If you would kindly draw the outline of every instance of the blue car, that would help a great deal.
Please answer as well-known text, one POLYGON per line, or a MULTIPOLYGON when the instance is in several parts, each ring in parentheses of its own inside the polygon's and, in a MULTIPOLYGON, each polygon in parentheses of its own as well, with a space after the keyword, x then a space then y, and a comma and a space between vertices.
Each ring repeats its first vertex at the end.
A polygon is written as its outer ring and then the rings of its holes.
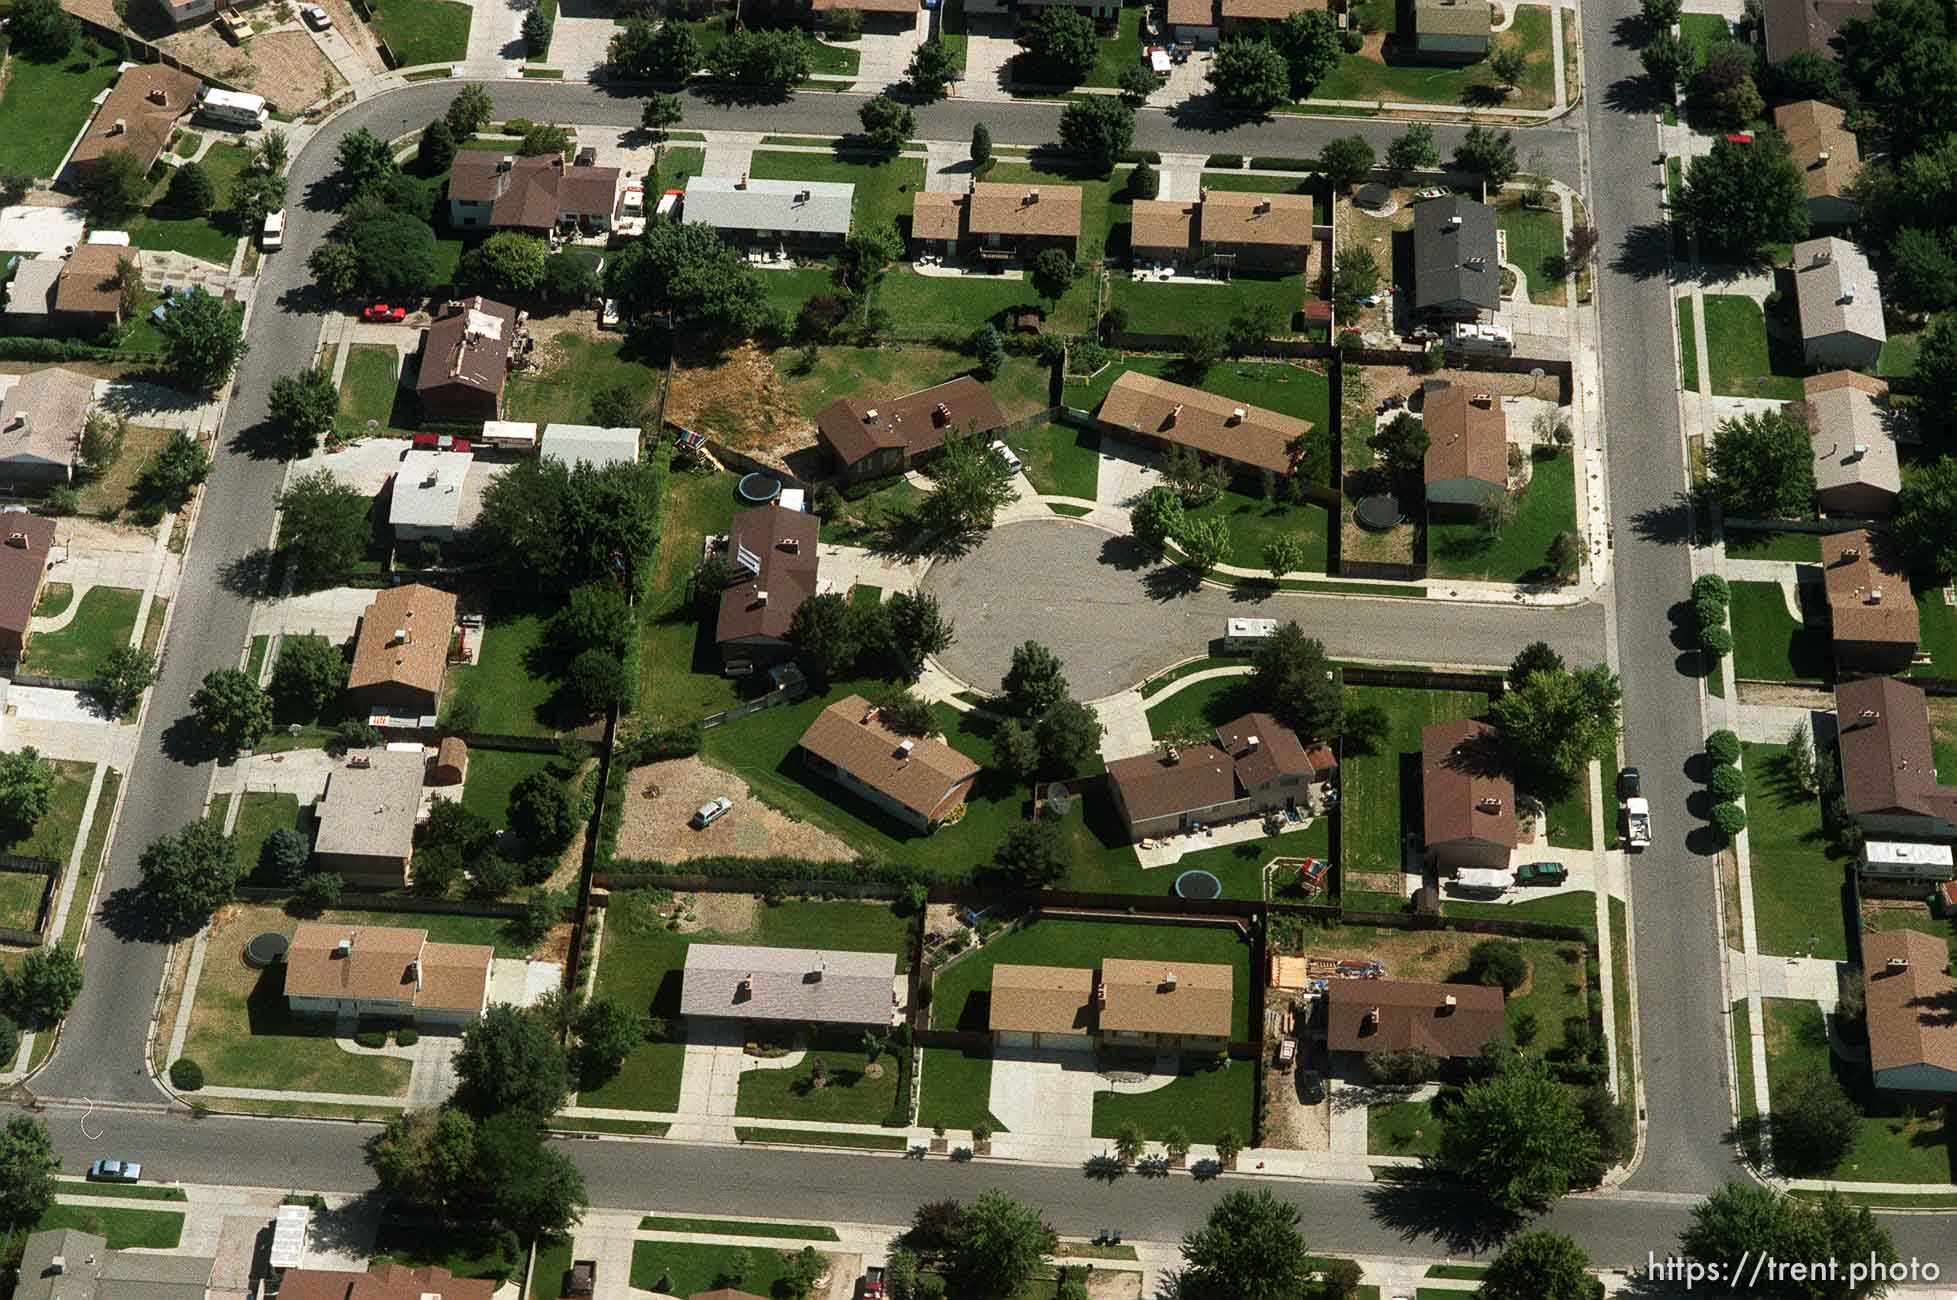
POLYGON ((133 1184, 139 1182, 142 1166, 138 1163, 119 1160, 101 1159, 91 1164, 86 1175, 90 1181, 111 1182, 133 1184))

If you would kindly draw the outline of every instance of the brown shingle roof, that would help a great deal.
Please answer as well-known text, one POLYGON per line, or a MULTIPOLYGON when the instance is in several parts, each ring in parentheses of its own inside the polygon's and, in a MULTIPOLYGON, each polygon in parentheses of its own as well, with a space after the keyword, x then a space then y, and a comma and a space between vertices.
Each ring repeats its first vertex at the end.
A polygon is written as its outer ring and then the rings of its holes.
POLYGON ((1131 370, 1121 375, 1110 388, 1097 414, 1104 423, 1190 447, 1202 453, 1282 474, 1291 472, 1292 456, 1286 448, 1290 441, 1311 431, 1310 422, 1131 370))
POLYGON ((458 152, 451 165, 448 193, 450 200, 475 203, 493 202, 505 187, 505 174, 502 169, 502 156, 488 150, 466 149, 458 152))
POLYGON ((772 503, 737 513, 730 527, 728 561, 737 578, 721 594, 716 626, 716 641, 722 643, 753 636, 784 638, 796 610, 815 592, 819 565, 817 550, 820 521, 816 516, 772 503), (760 560, 760 572, 756 576, 738 562, 735 556, 744 548, 760 560), (765 604, 757 598, 765 592, 765 604))
POLYGON ((1874 9, 1873 0, 1765 0, 1762 26, 1767 60, 1771 63, 1782 62, 1798 50, 1811 50, 1831 60, 1836 57, 1831 41, 1850 19, 1871 17, 1874 9))
POLYGON ((421 365, 415 386, 421 392, 455 383, 500 395, 507 375, 508 358, 516 329, 516 309, 479 296, 462 301, 453 312, 435 321, 425 332, 421 365))
POLYGON ((445 1268, 431 1265, 416 1269, 392 1262, 371 1264, 367 1273, 302 1268, 283 1270, 279 1292, 280 1300, 429 1300, 492 1300, 497 1285, 490 1279, 457 1279, 445 1268))
POLYGON ((1261 786, 1281 776, 1313 776, 1314 765, 1295 732, 1267 713, 1250 713, 1216 728, 1219 747, 1234 756, 1239 779, 1246 788, 1261 786), (1253 738, 1258 742, 1253 749, 1249 743, 1253 738))
MULTIPOLYGON (((1135 249, 1162 249, 1187 250, 1191 245, 1200 205, 1192 201, 1152 200, 1136 200, 1132 205, 1130 245, 1135 249)), ((1170 22, 1177 22, 1172 14, 1170 22)))
POLYGON ((1862 940, 1866 1018, 1872 1071, 1926 1064, 1957 1073, 1957 982, 1948 974, 1949 952, 1946 941, 1915 930, 1900 929, 1869 934, 1862 940), (1906 967, 1890 969, 1890 960, 1906 961, 1906 967))
POLYGON ((1463 385, 1434 380, 1425 388, 1422 416, 1429 439, 1424 468, 1426 482, 1430 484, 1466 477, 1506 487, 1508 479, 1506 416, 1497 397, 1486 407, 1472 400, 1476 393, 1463 385))
POLYGON ((21 511, 0 512, 0 628, 21 636, 27 633, 55 534, 55 520, 21 511), (14 544, 16 535, 22 544, 14 544))
POLYGON ((1173 26, 1198 27, 1216 26, 1217 20, 1214 0, 1168 0, 1166 16, 1167 22, 1173 26))
POLYGON ((916 0, 811 0, 811 8, 817 12, 826 12, 833 9, 854 10, 871 13, 901 14, 916 14, 918 7, 916 0))
POLYGON ((1117 787, 1131 820, 1140 821, 1204 809, 1231 802, 1238 797, 1234 765, 1230 756, 1210 743, 1179 747, 1174 763, 1164 755, 1152 753, 1118 760, 1106 764, 1108 779, 1117 787))
POLYGON ((114 149, 129 149, 145 169, 152 166, 165 148, 176 120, 193 107, 202 83, 196 76, 161 64, 146 64, 127 68, 119 77, 77 145, 70 161, 72 166, 86 168, 114 149), (115 125, 120 120, 125 127, 117 133, 115 125))
POLYGON ((422 1009, 478 1009, 483 1005, 494 952, 490 946, 429 943, 424 929, 381 926, 352 926, 303 921, 293 935, 286 961, 285 993, 293 996, 399 1000, 422 1009), (336 955, 341 940, 352 940, 345 956, 336 955))
POLYGON ((838 398, 815 416, 819 433, 845 464, 854 464, 881 448, 904 447, 910 457, 936 448, 953 432, 980 436, 1006 423, 1006 417, 989 390, 975 378, 967 374, 933 387, 890 399, 838 398))
POLYGON ((1329 984, 1327 1000, 1328 1047, 1335 1051, 1383 1052, 1418 1046, 1446 1059, 1477 1056, 1485 1043, 1506 1036, 1503 990, 1493 986, 1394 980, 1333 980, 1329 984), (1456 1000, 1451 1011, 1445 1004, 1450 995, 1456 1000), (1377 1009, 1377 1023, 1368 1023, 1377 1009))
POLYGON ((0 460, 24 457, 71 466, 88 413, 95 403, 95 380, 89 376, 57 366, 22 374, 0 403, 0 460), (25 416, 23 427, 15 428, 16 419, 25 416))
POLYGON ((1785 140, 1796 166, 1801 170, 1805 190, 1809 198, 1845 196, 1855 180, 1860 166, 1857 139, 1845 126, 1844 110, 1821 101, 1809 100, 1783 105, 1774 110, 1774 123, 1785 140))
POLYGON ((1206 244, 1264 247, 1293 247, 1302 249, 1311 243, 1313 232, 1313 199, 1310 195, 1249 192, 1205 189, 1200 214, 1200 239, 1206 244))
POLYGON ((1082 190, 1078 186, 1028 183, 976 182, 969 199, 969 230, 976 235, 1078 237, 1082 225, 1082 190))
POLYGON ((1924 816, 1957 818, 1957 790, 1937 782, 1926 698, 1921 690, 1892 677, 1880 676, 1842 682, 1836 689, 1839 752, 1848 812, 1854 815, 1898 810, 1924 816))
POLYGON ((69 256, 55 283, 54 311, 64 313, 116 315, 120 307, 120 296, 115 281, 120 261, 126 257, 140 265, 140 252, 133 248, 102 244, 83 244, 69 256))
POLYGON ((555 225, 561 214, 611 212, 622 172, 616 167, 567 166, 558 154, 514 158, 507 172, 503 168, 503 155, 483 150, 464 150, 459 153, 450 174, 449 198, 463 202, 493 202, 490 217, 491 226, 541 229, 555 225))
POLYGON ((1825 536, 1821 544, 1825 584, 1834 640, 1915 646, 1919 637, 1919 612, 1906 575, 1890 555, 1879 553, 1873 535, 1864 529, 1825 536))
POLYGON ((1087 1034, 1094 1029, 1094 970, 1085 968, 1000 964, 993 967, 988 1027, 992 1030, 1087 1034))
POLYGON ((1328 7, 1328 0, 1221 0, 1221 14, 1224 19, 1280 21, 1294 12, 1309 11, 1325 11, 1328 7))
POLYGON ((436 695, 440 693, 456 617, 457 599, 453 594, 422 584, 408 584, 378 592, 362 617, 348 682, 349 691, 390 683, 408 686, 436 695))
POLYGON ((940 808, 951 788, 975 777, 981 769, 976 762, 938 739, 905 737, 877 720, 873 707, 862 696, 850 695, 824 709, 800 738, 801 747, 926 819, 941 815, 940 808))
POLYGON ((913 195, 912 238, 954 240, 961 236, 969 195, 929 191, 919 191, 913 195))
POLYGON ((1514 848, 1518 843, 1513 780, 1503 769, 1497 746, 1499 732, 1493 725, 1470 718, 1427 725, 1422 731, 1423 820, 1425 841, 1431 845, 1470 840, 1514 848))
POLYGON ((1229 1038, 1234 997, 1234 970, 1230 965, 1217 963, 1191 963, 1160 959, 1129 959, 1104 957, 1101 972, 1101 1003, 1098 1014, 1099 1029, 1106 1030, 1229 1038))

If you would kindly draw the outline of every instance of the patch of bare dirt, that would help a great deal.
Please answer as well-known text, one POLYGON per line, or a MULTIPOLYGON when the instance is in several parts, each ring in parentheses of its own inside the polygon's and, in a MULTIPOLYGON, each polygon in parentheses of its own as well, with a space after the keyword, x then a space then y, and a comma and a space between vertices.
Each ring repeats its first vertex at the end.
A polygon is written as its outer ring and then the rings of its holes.
POLYGON ((248 61, 255 74, 249 88, 283 111, 293 114, 329 94, 345 83, 310 36, 300 31, 279 31, 252 38, 248 61))
MULTIPOLYGON (((1746 705, 1796 707, 1825 712, 1833 708, 1834 700, 1833 694, 1825 690, 1780 684, 1756 682, 1740 682, 1737 702, 1746 705)), ((1947 702, 1937 697, 1929 697, 1930 715, 1936 720, 1941 713, 1945 718, 1957 719, 1957 703, 1947 702)))
POLYGON ((711 892, 692 897, 691 904, 678 927, 681 932, 708 931, 724 935, 742 935, 752 929, 759 905, 756 897, 752 895, 721 892, 711 892))
POLYGON ((650 858, 677 863, 708 856, 768 857, 781 856, 815 859, 846 859, 854 856, 848 845, 824 830, 792 818, 752 797, 743 781, 694 757, 649 764, 628 774, 624 798, 624 819, 619 838, 619 855, 628 858, 650 858), (704 830, 693 829, 688 822, 698 808, 722 794, 733 800, 733 809, 704 830))
POLYGON ((814 429, 784 385, 770 355, 750 341, 711 359, 696 359, 675 369, 667 400, 667 419, 707 434, 726 445, 748 453, 782 458, 815 444, 814 429))
POLYGON ((1329 1102, 1324 1096, 1315 1104, 1307 1105, 1302 1101, 1299 1091, 1299 1070, 1283 1071, 1268 1069, 1266 1073, 1266 1104, 1265 1122, 1266 1144, 1285 1149, 1316 1151, 1330 1151, 1329 1102))
MULTIPOLYGON (((119 5, 113 0, 66 0, 65 7, 101 26, 136 37, 170 54, 190 71, 260 95, 282 110, 295 113, 323 95, 331 63, 303 31, 270 32, 251 38, 248 49, 232 46, 208 22, 172 32, 150 5, 119 5), (133 23, 117 12, 126 8, 133 23)), ((290 17, 277 6, 260 5, 244 15, 256 24, 275 23, 290 17)), ((336 12, 335 23, 354 23, 349 9, 344 20, 336 12)))
POLYGON ((142 530, 118 526, 78 516, 69 516, 56 519, 56 539, 59 544, 68 548, 70 555, 107 552, 145 554, 153 548, 154 529, 142 530))
POLYGON ((1141 1300, 1143 1274, 1138 1271, 1097 1268, 1085 1275, 1088 1294, 1091 1300, 1141 1300))

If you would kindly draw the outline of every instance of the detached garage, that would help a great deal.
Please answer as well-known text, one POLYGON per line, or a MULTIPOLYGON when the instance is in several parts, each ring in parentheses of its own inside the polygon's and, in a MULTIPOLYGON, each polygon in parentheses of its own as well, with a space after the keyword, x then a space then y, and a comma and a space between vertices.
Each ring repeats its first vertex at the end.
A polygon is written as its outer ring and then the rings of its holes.
POLYGON ((993 969, 990 1001, 989 1024, 995 1047, 1061 1051, 1091 1052, 1094 1047, 1094 969, 1000 964, 993 969))

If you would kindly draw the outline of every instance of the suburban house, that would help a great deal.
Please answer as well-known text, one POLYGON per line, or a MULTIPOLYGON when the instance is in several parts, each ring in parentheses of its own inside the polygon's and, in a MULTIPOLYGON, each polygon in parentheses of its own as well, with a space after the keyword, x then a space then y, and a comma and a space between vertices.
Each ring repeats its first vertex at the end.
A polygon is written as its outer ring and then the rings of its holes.
POLYGON ((1194 260, 1223 279, 1238 270, 1280 275, 1306 273, 1313 244, 1313 200, 1309 195, 1243 192, 1205 189, 1198 201, 1136 200, 1131 207, 1131 261, 1181 264, 1194 260))
POLYGON ((121 294, 116 281, 120 265, 125 259, 141 267, 141 251, 125 245, 88 242, 76 248, 66 259, 55 279, 47 327, 53 332, 77 335, 95 335, 122 325, 123 319, 121 294))
POLYGON ((347 884, 399 889, 410 883, 410 871, 425 765, 420 753, 385 749, 349 752, 346 761, 329 772, 327 785, 315 809, 316 832, 313 855, 317 870, 337 873, 347 884))
POLYGON ((1214 45, 1220 37, 1218 7, 1218 0, 1168 0, 1165 16, 1172 37, 1176 42, 1204 46, 1214 45))
POLYGON ((1438 61, 1475 62, 1488 56, 1493 20, 1492 5, 1486 0, 1413 0, 1414 50, 1424 57, 1438 61))
POLYGON ((1901 486, 1900 462, 1887 382, 1852 370, 1836 370, 1804 379, 1803 418, 1809 430, 1814 460, 1817 508, 1822 514, 1878 517, 1890 515, 1901 486))
POLYGON ((51 1229, 27 1235, 19 1267, 14 1300, 206 1300, 216 1262, 215 1257, 153 1253, 149 1251, 110 1249, 104 1236, 73 1229, 51 1229))
POLYGON ((1223 1050, 1230 1039, 1234 998, 1234 969, 1228 964, 1190 962, 1104 957, 1096 997, 1096 1038, 1103 1049, 1130 1051, 1175 1051, 1212 1054, 1223 1050))
POLYGON ((1809 50, 1831 60, 1838 56, 1831 42, 1850 19, 1871 17, 1874 11, 1874 0, 1763 0, 1761 28, 1765 53, 1768 63, 1779 64, 1798 51, 1809 50))
POLYGON ((1122 374, 1110 387, 1096 415, 1102 426, 1117 436, 1160 451, 1179 444, 1222 462, 1234 473, 1251 474, 1267 469, 1279 475, 1290 474, 1294 459, 1290 444, 1310 433, 1312 426, 1308 421, 1131 370, 1122 374))
POLYGON ((816 14, 825 14, 833 10, 854 11, 862 16, 864 30, 874 32, 910 32, 918 19, 919 10, 915 0, 809 0, 809 9, 816 14))
POLYGON ((896 954, 885 952, 852 952, 697 942, 687 948, 681 991, 680 1013, 687 1018, 786 1024, 889 1028, 898 1009, 896 954))
POLYGON ((1821 556, 1834 656, 1838 670, 1886 673, 1907 670, 1915 656, 1919 638, 1919 611, 1906 574, 1892 548, 1884 549, 1869 531, 1858 530, 1825 536, 1821 541, 1821 556))
POLYGON ((897 473, 917 467, 953 435, 982 436, 1006 424, 1006 417, 989 390, 977 378, 967 375, 887 401, 844 396, 826 406, 815 416, 819 438, 841 466, 843 478, 851 483, 897 473))
POLYGON ((39 600, 56 531, 55 520, 17 508, 0 511, 0 663, 18 663, 26 652, 33 611, 39 600))
POLYGON ((483 150, 459 150, 452 165, 448 190, 449 220, 452 227, 516 231, 541 236, 563 228, 596 233, 610 230, 620 194, 622 173, 619 168, 566 164, 561 154, 520 157, 494 154, 483 150))
POLYGON ((916 831, 928 832, 960 808, 982 771, 976 762, 939 739, 904 736, 880 722, 877 709, 861 696, 850 695, 824 709, 797 742, 805 763, 881 811, 916 831))
POLYGON ((216 0, 151 0, 151 11, 159 15, 168 22, 173 30, 178 30, 212 18, 217 10, 216 0))
POLYGON ((1326 993, 1328 1050, 1335 1053, 1370 1054, 1420 1048, 1445 1061, 1477 1057, 1486 1043, 1507 1037, 1503 990, 1496 986, 1387 979, 1331 979, 1326 993))
POLYGON ((367 715, 406 720, 406 725, 418 725, 439 711, 445 672, 456 620, 457 598, 451 593, 424 584, 413 583, 378 591, 361 618, 346 692, 367 715))
POLYGON ((69 156, 68 174, 77 181, 95 168, 111 151, 125 150, 132 154, 145 173, 156 164, 167 145, 177 121, 194 107, 203 82, 196 77, 178 69, 159 64, 126 64, 69 156))
POLYGON ((1430 724, 1422 729, 1422 786, 1423 826, 1427 862, 1438 869, 1483 868, 1506 869, 1519 840, 1515 811, 1515 787, 1497 750, 1498 730, 1489 724, 1471 718, 1430 724))
POLYGON ((88 375, 55 366, 20 375, 0 399, 0 479, 18 489, 28 485, 50 487, 71 483, 78 445, 89 413, 95 404, 95 380, 88 375))
POLYGON ((364 926, 303 922, 296 928, 286 958, 285 994, 292 1013, 352 1017, 379 1016, 458 1028, 473 1021, 486 1008, 494 951, 492 946, 429 942, 426 930, 392 926, 364 926))
POLYGON ((1045 248, 1054 247, 1076 256, 1082 221, 1082 190, 1076 186, 974 181, 964 193, 920 191, 913 196, 912 238, 924 252, 951 256, 976 254, 981 260, 1001 263, 1030 259, 1045 248))
POLYGON ((1836 690, 1839 756, 1847 810, 1869 838, 1947 842, 1957 841, 1957 788, 1938 783, 1926 697, 1920 689, 1890 676, 1873 676, 1840 683, 1836 690))
POLYGON ((371 1263, 366 1273, 292 1267, 283 1271, 277 1292, 278 1300, 492 1300, 497 1288, 494 1278, 457 1278, 446 1268, 432 1264, 416 1269, 394 1262, 371 1263))
POLYGON ((1874 270, 1858 248, 1844 239, 1830 236, 1806 240, 1793 247, 1794 280, 1805 363, 1811 366, 1873 369, 1887 337, 1881 298, 1874 270))
POLYGON ((1847 225, 1855 220, 1858 209, 1851 191, 1861 167, 1857 137, 1845 127, 1844 110, 1822 101, 1804 100, 1774 108, 1773 119, 1803 177, 1810 216, 1815 223, 1834 226, 1847 225))
POLYGON ((1474 391, 1464 385, 1429 379, 1423 383, 1422 420, 1429 440, 1424 459, 1425 497, 1435 515, 1470 514, 1508 488, 1508 443, 1506 415, 1498 399, 1490 393, 1474 391))
POLYGON ((1198 201, 1155 199, 1135 199, 1131 205, 1130 236, 1130 261, 1134 264, 1163 263, 1181 267, 1190 260, 1194 248, 1202 204, 1198 201))
POLYGON ((422 333, 416 388, 424 418, 433 421, 476 422, 494 420, 501 415, 501 399, 519 327, 516 308, 478 296, 456 303, 422 333))
MULTIPOLYGON (((1449 319, 1474 320, 1498 307, 1500 282, 1496 214, 1492 207, 1464 197, 1452 195, 1423 202, 1415 206, 1413 241, 1414 265, 1414 308, 1420 313, 1449 319)), ((1485 26, 1486 2, 1481 0, 1485 26)))
POLYGON ((574 424, 550 424, 545 426, 538 445, 540 458, 558 461, 573 467, 583 464, 600 469, 616 464, 637 463, 639 459, 641 432, 637 427, 603 427, 574 424))
POLYGON ((1266 713, 1250 713, 1217 727, 1215 740, 1108 762, 1109 790, 1131 841, 1183 833, 1199 825, 1216 825, 1271 811, 1287 810, 1310 800, 1310 787, 1336 773, 1337 761, 1328 745, 1304 745, 1294 731, 1266 713))
POLYGON ((988 1025, 995 1047, 1090 1052, 1095 1046, 1095 970, 1087 968, 1000 964, 992 970, 988 1025))
POLYGON ((849 183, 698 175, 687 179, 683 209, 686 222, 709 225, 727 241, 739 245, 765 244, 809 248, 838 247, 850 233, 855 185, 849 183))
POLYGON ((6 327, 11 333, 33 335, 47 332, 52 327, 56 285, 67 261, 59 255, 37 256, 22 255, 4 288, 6 327))
POLYGON ((1949 974, 1949 949, 1944 939, 1914 930, 1902 929, 1869 933, 1862 940, 1865 1015, 1873 1080, 1877 1089, 1949 1095, 1957 1093, 1957 982, 1949 974))
POLYGON ((393 475, 388 520, 397 540, 451 543, 474 523, 481 509, 481 490, 488 476, 476 475, 475 491, 471 494, 469 481, 476 464, 473 454, 464 452, 418 449, 405 452, 399 470, 393 475))
POLYGON ((796 610, 817 591, 819 518, 811 513, 788 509, 775 502, 736 513, 730 526, 725 557, 732 571, 730 583, 721 593, 714 635, 726 674, 741 675, 795 658, 796 648, 787 635, 796 610))

